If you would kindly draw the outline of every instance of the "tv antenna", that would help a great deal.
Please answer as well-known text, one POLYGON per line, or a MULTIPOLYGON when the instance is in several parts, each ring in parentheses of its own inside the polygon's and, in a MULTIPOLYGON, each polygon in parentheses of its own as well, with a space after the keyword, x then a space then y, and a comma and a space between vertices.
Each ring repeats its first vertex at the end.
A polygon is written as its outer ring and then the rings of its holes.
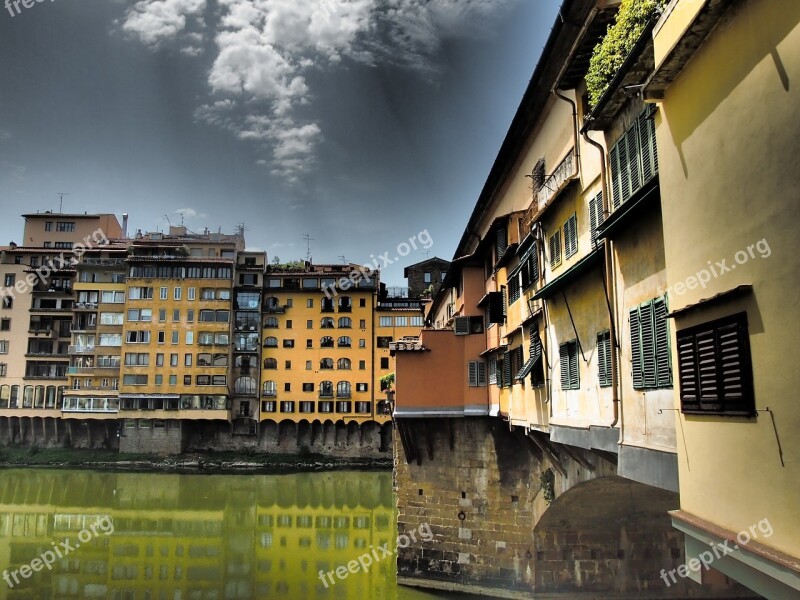
POLYGON ((346 258, 345 255, 339 255, 338 257, 342 262, 342 264, 347 264, 346 258))
POLYGON ((69 193, 59 192, 56 193, 60 198, 59 213, 63 214, 63 196, 67 195, 71 195, 69 193))
POLYGON ((306 260, 311 263, 311 241, 314 241, 314 238, 311 238, 309 234, 305 234, 303 237, 306 243, 307 247, 307 251, 306 260))

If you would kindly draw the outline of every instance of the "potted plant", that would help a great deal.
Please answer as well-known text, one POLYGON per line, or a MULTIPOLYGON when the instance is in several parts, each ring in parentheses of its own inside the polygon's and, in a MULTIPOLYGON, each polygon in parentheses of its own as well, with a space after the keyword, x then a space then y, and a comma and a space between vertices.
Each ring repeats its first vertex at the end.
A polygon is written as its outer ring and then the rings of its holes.
POLYGON ((382 387, 386 392, 387 396, 387 400, 393 401, 395 394, 394 388, 395 380, 395 373, 389 373, 389 374, 382 376, 380 380, 382 387))

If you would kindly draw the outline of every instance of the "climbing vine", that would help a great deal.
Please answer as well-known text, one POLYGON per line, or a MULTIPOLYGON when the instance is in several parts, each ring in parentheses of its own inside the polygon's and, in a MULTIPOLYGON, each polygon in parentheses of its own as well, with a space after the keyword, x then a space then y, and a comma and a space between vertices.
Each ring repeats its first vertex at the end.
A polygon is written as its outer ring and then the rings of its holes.
POLYGON ((589 102, 592 108, 597 104, 613 78, 638 40, 649 21, 664 8, 668 0, 622 0, 615 22, 609 26, 606 36, 594 49, 586 77, 589 102))
POLYGON ((552 469, 548 468, 540 476, 540 484, 543 491, 544 498, 549 506, 555 498, 555 494, 554 485, 555 477, 552 469))

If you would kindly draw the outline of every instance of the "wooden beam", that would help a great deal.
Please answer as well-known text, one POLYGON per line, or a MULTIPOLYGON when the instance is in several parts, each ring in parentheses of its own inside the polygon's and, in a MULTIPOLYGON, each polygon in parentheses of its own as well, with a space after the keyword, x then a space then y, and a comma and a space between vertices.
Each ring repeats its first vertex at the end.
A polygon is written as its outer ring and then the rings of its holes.
POLYGON ((595 472, 595 467, 584 457, 580 453, 577 449, 569 446, 570 445, 561 444, 560 447, 566 452, 569 457, 583 467, 591 472, 595 472))
POLYGON ((548 459, 552 465, 562 476, 567 477, 567 472, 556 455, 556 451, 549 441, 549 438, 545 439, 543 434, 535 431, 530 431, 528 435, 534 442, 548 459))

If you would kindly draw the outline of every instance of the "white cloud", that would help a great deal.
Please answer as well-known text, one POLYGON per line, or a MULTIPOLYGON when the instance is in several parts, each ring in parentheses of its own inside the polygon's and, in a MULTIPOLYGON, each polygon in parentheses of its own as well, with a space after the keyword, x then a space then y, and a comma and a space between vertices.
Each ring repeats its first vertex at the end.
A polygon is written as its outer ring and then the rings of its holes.
POLYGON ((209 216, 205 213, 201 213, 197 212, 194 208, 188 207, 186 208, 181 208, 174 211, 173 210, 174 214, 182 215, 183 219, 205 219, 209 216))
MULTIPOLYGON (((195 119, 232 131, 238 138, 256 143, 266 154, 257 160, 257 164, 269 167, 274 174, 295 182, 300 173, 313 165, 315 149, 322 139, 322 126, 312 120, 300 120, 295 109, 314 101, 306 76, 309 69, 334 67, 346 59, 367 64, 392 63, 430 73, 436 72, 435 56, 445 38, 481 35, 504 8, 520 0, 217 0, 219 21, 213 37, 217 52, 208 74, 208 84, 215 97, 222 99, 200 106, 195 112, 195 119), (248 106, 248 115, 242 116, 243 106, 248 106)), ((186 31, 189 16, 202 31, 206 26, 202 20, 206 0, 140 0, 127 14, 123 29, 136 33, 145 44, 157 45, 165 39, 181 37, 181 52, 192 57, 201 54, 202 34, 186 31)))
POLYGON ((147 45, 157 45, 164 40, 168 39, 185 30, 187 17, 197 15, 205 10, 206 0, 141 0, 127 11, 123 29, 138 36, 147 45))

